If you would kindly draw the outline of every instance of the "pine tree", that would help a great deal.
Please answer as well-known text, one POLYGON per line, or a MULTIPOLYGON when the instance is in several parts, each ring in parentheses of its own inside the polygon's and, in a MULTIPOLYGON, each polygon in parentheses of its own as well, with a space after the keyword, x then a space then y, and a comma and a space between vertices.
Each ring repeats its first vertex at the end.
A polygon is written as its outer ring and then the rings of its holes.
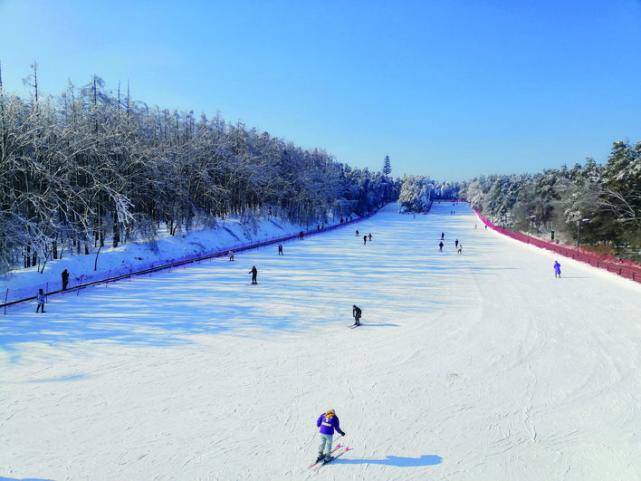
POLYGON ((386 155, 384 161, 383 174, 387 176, 391 174, 392 169, 391 168, 391 164, 390 160, 389 155, 386 155))

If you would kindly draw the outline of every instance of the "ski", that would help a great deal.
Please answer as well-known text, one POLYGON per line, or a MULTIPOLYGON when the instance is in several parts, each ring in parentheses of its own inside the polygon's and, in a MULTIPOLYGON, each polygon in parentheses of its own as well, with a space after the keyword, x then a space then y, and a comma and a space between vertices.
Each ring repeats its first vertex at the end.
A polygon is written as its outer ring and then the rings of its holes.
MULTIPOLYGON (((340 443, 337 443, 334 448, 330 451, 330 455, 335 452, 339 449, 343 447, 344 446, 340 443)), ((322 460, 319 460, 310 465, 309 465, 308 469, 312 469, 313 468, 320 463, 322 463, 322 460)))
POLYGON ((352 448, 348 446, 345 446, 339 453, 332 457, 327 461, 323 461, 319 464, 316 466, 315 471, 319 471, 321 467, 330 463, 341 456, 350 451, 352 448))
POLYGON ((354 324, 347 326, 351 329, 355 328, 360 326, 362 324, 354 324))

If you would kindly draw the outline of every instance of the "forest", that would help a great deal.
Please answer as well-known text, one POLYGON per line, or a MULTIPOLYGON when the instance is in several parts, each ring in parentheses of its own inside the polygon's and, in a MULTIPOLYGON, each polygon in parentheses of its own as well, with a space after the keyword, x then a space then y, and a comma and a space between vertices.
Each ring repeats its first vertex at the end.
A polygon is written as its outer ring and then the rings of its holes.
POLYGON ((321 149, 305 149, 239 122, 229 123, 217 115, 213 117, 149 106, 142 102, 132 100, 128 89, 107 90, 104 81, 95 75, 86 85, 78 87, 71 84, 59 95, 43 95, 39 86, 37 65, 33 64, 25 83, 31 93, 26 98, 4 92, 0 74, 0 273, 13 268, 36 266, 42 270, 48 260, 58 258, 63 249, 86 255, 107 245, 114 246, 134 240, 152 240, 162 228, 171 235, 184 230, 215 225, 216 220, 234 214, 247 221, 266 215, 281 217, 301 224, 326 221, 328 217, 364 214, 398 197, 400 184, 388 175, 391 168, 387 159, 385 173, 353 168, 338 161, 321 149))
POLYGON ((326 222, 331 218, 365 214, 397 198, 403 211, 426 212, 436 199, 467 198, 475 208, 501 226, 638 259, 641 255, 641 143, 615 142, 605 165, 590 159, 571 168, 550 169, 534 174, 481 176, 465 183, 442 183, 420 175, 393 179, 389 157, 385 157, 380 173, 340 163, 322 149, 305 149, 239 122, 229 123, 217 115, 212 117, 156 107, 132 100, 129 89, 110 91, 97 75, 80 88, 70 83, 60 95, 44 95, 39 88, 37 64, 33 65, 25 81, 30 93, 26 98, 4 92, 0 75, 0 273, 18 267, 45 267, 48 260, 58 258, 64 250, 87 255, 101 248, 139 240, 154 240, 162 229, 171 235, 205 226, 214 226, 217 220, 234 214, 249 223, 261 216, 276 216, 301 224, 326 222))
POLYGON ((460 183, 454 182, 440 182, 425 176, 404 176, 401 181, 401 187, 398 200, 400 205, 401 211, 410 212, 424 213, 429 211, 434 200, 451 200, 459 198, 460 183))
POLYGON ((601 165, 592 159, 571 168, 549 169, 536 174, 483 176, 466 183, 462 189, 462 194, 475 208, 498 224, 502 226, 577 245, 626 258, 641 259, 641 141, 636 144, 618 140, 613 145, 607 161, 601 165))

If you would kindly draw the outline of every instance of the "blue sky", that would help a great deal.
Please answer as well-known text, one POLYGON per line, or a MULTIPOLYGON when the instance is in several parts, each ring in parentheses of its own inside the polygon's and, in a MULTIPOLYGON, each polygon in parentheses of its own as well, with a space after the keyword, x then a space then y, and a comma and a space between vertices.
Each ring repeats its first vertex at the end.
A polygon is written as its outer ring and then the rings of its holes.
POLYGON ((583 161, 586 155, 604 161, 615 139, 641 140, 641 0, 575 1, 374 1, 158 1, 64 1, 0 0, 0 58, 6 90, 20 92, 31 61, 38 60, 42 87, 51 94, 63 90, 69 79, 81 86, 96 72, 114 89, 119 81, 130 83, 133 97, 153 105, 214 114, 219 111, 228 121, 239 120, 306 147, 321 147, 351 165, 380 169, 385 155, 390 154, 394 174, 423 174, 442 179, 464 179, 480 174, 533 171, 583 161))

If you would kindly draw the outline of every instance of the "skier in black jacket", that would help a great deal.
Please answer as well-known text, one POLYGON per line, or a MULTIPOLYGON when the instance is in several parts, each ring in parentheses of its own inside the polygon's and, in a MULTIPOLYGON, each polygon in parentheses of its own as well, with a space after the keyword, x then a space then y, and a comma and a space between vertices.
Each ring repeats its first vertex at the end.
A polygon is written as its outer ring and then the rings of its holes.
POLYGON ((360 324, 360 319, 362 315, 362 311, 358 306, 354 305, 353 306, 353 316, 355 320, 354 325, 355 326, 359 326, 360 324))
POLYGON ((69 271, 66 269, 65 268, 61 274, 62 286, 62 290, 66 290, 68 286, 69 278, 69 271))

